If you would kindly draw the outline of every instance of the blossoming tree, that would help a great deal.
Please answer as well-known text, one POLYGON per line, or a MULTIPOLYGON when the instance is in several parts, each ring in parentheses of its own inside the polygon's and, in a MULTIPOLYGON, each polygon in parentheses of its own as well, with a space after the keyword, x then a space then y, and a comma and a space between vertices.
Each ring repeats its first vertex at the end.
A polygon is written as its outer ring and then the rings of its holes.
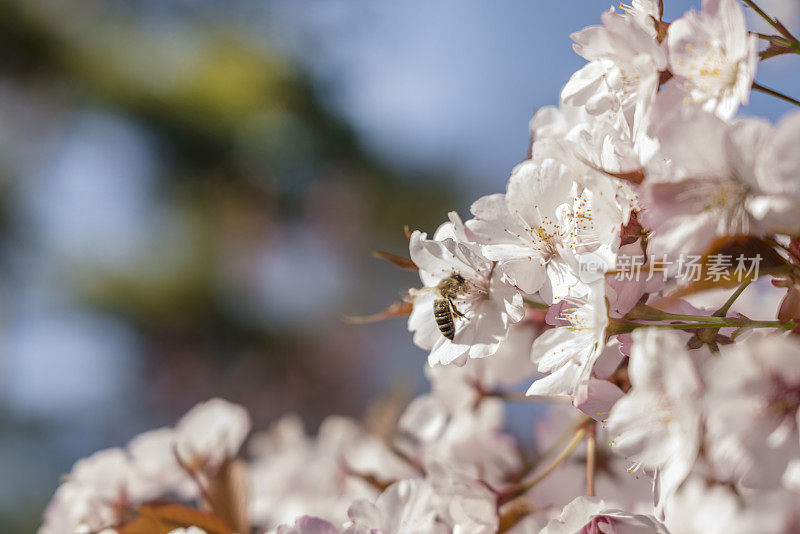
POLYGON ((280 534, 561 533, 791 533, 800 527, 800 113, 789 114, 775 126, 756 118, 735 119, 753 89, 800 104, 754 81, 758 63, 779 54, 800 54, 800 40, 751 1, 743 2, 772 25, 776 34, 749 33, 739 0, 704 0, 702 10, 665 22, 658 0, 634 0, 632 5, 602 13, 602 24, 573 33, 574 49, 588 62, 567 81, 558 107, 543 108, 532 118, 530 157, 515 168, 504 192, 477 199, 466 221, 453 212, 435 233, 409 232, 410 258, 381 253, 401 267, 419 270, 420 286, 373 319, 407 314, 414 343, 429 352, 427 373, 432 389, 409 402, 400 416, 369 428, 347 418, 331 417, 310 437, 298 419, 289 415, 251 438, 248 413, 218 398, 196 406, 173 426, 136 436, 126 447, 101 451, 76 463, 47 508, 40 534, 276 533, 280 534), (536 451, 525 450, 504 428, 504 409, 509 402, 551 406, 535 422, 536 451), (746 303, 767 280, 783 298, 771 308, 759 304, 753 318, 746 303))

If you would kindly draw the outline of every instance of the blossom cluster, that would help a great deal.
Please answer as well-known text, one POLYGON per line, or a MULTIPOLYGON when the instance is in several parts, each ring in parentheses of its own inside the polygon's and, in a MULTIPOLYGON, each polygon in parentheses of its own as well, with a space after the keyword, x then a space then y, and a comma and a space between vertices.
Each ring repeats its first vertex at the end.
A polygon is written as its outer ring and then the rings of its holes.
MULTIPOLYGON (((531 120, 530 157, 513 168, 506 191, 477 199, 465 220, 454 212, 431 236, 418 230, 409 235, 410 261, 394 256, 394 262, 417 269, 422 283, 388 314, 408 309, 413 342, 427 351, 431 390, 411 400, 395 418, 389 412, 367 424, 335 416, 325 421, 316 436, 308 436, 296 416, 286 416, 242 447, 251 425, 242 408, 217 399, 198 406, 171 428, 144 433, 122 449, 110 449, 78 462, 49 505, 40 534, 134 532, 326 534, 670 532, 674 533, 795 533, 800 526, 800 155, 800 113, 790 113, 775 126, 758 118, 735 118, 741 105, 748 103, 759 58, 759 36, 749 32, 738 0, 703 0, 702 9, 666 23, 657 0, 634 0, 632 5, 602 13, 601 24, 573 33, 574 50, 588 61, 564 85, 558 107, 541 108, 531 120), (534 442, 504 429, 508 402, 537 403, 534 442), (757 307, 758 319, 745 315, 743 302, 770 281, 780 300, 757 307), (723 304, 703 297, 711 290, 728 292, 723 304), (683 276, 681 266, 692 257, 697 277, 683 276), (634 259, 640 276, 622 276, 634 259)), ((800 49, 787 30, 784 36, 769 36, 771 55, 800 49)))

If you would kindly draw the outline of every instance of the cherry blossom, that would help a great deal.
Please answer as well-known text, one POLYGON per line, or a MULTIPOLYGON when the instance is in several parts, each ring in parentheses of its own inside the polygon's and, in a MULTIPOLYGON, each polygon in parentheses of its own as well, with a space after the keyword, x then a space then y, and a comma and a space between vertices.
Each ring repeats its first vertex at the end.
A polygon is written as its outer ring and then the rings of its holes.
POLYGON ((749 487, 777 487, 791 459, 800 459, 800 439, 798 435, 798 421, 800 414, 800 344, 793 338, 772 335, 766 336, 754 335, 738 344, 722 347, 723 357, 708 360, 704 374, 708 390, 706 397, 707 450, 719 476, 723 480, 740 483, 749 487))
POLYGON ((278 526, 274 534, 340 534, 340 529, 329 522, 316 517, 306 515, 296 518, 292 525, 287 524, 278 526))
POLYGON ((652 516, 630 514, 609 506, 601 499, 580 496, 565 506, 560 516, 550 521, 540 534, 598 534, 610 532, 622 534, 638 534, 650 533, 669 534, 666 528, 652 516))
POLYGON ((376 497, 377 491, 365 480, 370 476, 383 480, 410 476, 415 472, 388 450, 381 440, 368 434, 354 421, 339 417, 330 417, 323 423, 316 437, 306 435, 301 421, 295 416, 285 416, 265 432, 255 435, 250 446, 254 458, 249 467, 249 477, 251 481, 250 516, 254 524, 272 528, 281 524, 288 524, 299 515, 312 515, 339 525, 345 521, 347 509, 355 499, 376 497))
POLYGON ((251 425, 249 416, 244 408, 221 399, 213 399, 195 406, 178 423, 175 430, 175 453, 182 461, 193 467, 214 469, 228 459, 234 458, 250 430, 251 425))
POLYGON ((769 124, 757 119, 746 119, 730 124, 709 113, 696 109, 688 109, 659 124, 656 133, 662 147, 658 156, 648 168, 647 179, 642 187, 641 196, 643 206, 642 221, 653 233, 649 250, 654 253, 667 253, 674 259, 682 252, 686 254, 702 254, 716 237, 749 233, 760 234, 775 213, 780 214, 786 211, 785 192, 791 179, 786 175, 786 182, 779 181, 779 172, 767 178, 759 175, 759 156, 770 143, 772 132, 769 124))
MULTIPOLYGON (((755 86, 758 35, 749 34, 737 0, 703 0, 702 8, 667 22, 660 0, 636 0, 601 14, 602 24, 573 33, 574 50, 589 62, 569 78, 556 105, 540 108, 530 121, 530 154, 513 169, 504 192, 481 197, 470 206, 472 218, 463 222, 454 211, 434 233, 408 232, 410 261, 394 255, 393 264, 418 269, 421 284, 382 315, 408 314, 414 344, 429 352, 424 372, 430 386, 363 420, 331 415, 310 435, 300 417, 289 413, 250 437, 251 419, 245 408, 217 398, 196 405, 172 427, 157 428, 76 462, 59 486, 45 512, 39 534, 111 534, 131 531, 167 512, 172 534, 206 534, 203 529, 248 534, 585 534, 590 533, 783 534, 800 530, 800 320, 796 312, 800 279, 800 112, 788 114, 774 125, 757 117, 733 118, 755 86), (675 260, 709 253, 712 243, 720 253, 745 254, 766 260, 758 280, 687 280, 675 260), (626 277, 626 260, 634 258, 639 268, 626 277)), ((762 58, 799 51, 800 41, 773 19, 776 35, 759 35, 769 48, 762 58)))
POLYGON ((670 70, 676 77, 669 81, 666 91, 678 91, 686 94, 684 101, 701 106, 704 110, 715 113, 725 119, 730 119, 736 112, 740 104, 747 104, 757 65, 757 38, 747 31, 744 14, 740 5, 736 0, 703 0, 702 12, 691 11, 670 24, 667 39, 670 70))
POLYGON ((541 291, 547 300, 580 295, 586 291, 580 279, 581 267, 591 261, 611 266, 618 243, 617 232, 622 222, 622 217, 614 201, 614 193, 609 184, 605 188, 592 190, 571 180, 569 168, 553 160, 546 160, 540 164, 525 162, 519 165, 510 178, 506 195, 492 195, 478 200, 471 208, 475 219, 468 222, 468 228, 475 233, 486 257, 498 262, 498 267, 523 291, 530 294, 541 291))
POLYGON ((72 534, 76 532, 96 532, 114 526, 120 521, 124 508, 136 497, 130 494, 130 488, 136 485, 134 469, 123 449, 115 448, 100 451, 87 458, 79 460, 74 466, 66 481, 58 488, 44 515, 44 524, 39 530, 39 534, 72 534))
POLYGON ((619 112, 631 128, 636 128, 640 122, 646 121, 655 98, 660 72, 667 67, 666 54, 650 31, 640 24, 640 18, 622 15, 610 10, 602 15, 603 25, 586 28, 572 35, 575 51, 591 62, 572 76, 563 89, 561 98, 570 105, 584 106, 589 113, 619 112))
POLYGON ((431 351, 428 360, 430 365, 455 363, 464 365, 467 358, 483 358, 495 353, 506 336, 510 325, 519 321, 523 315, 522 298, 503 271, 495 268, 494 264, 482 254, 479 246, 467 240, 464 227, 457 215, 453 213, 451 222, 442 225, 431 240, 422 232, 413 232, 410 241, 411 258, 419 268, 420 277, 427 290, 413 291, 413 310, 409 318, 409 330, 414 332, 414 341, 418 346, 431 351), (463 317, 454 317, 456 327, 454 339, 449 341, 438 329, 433 312, 433 302, 441 297, 435 289, 442 280, 458 274, 464 281, 462 294, 452 302, 463 317))
POLYGON ((565 299, 550 307, 547 318, 548 323, 556 326, 538 337, 533 344, 532 356, 538 367, 538 371, 546 376, 535 381, 528 390, 527 395, 548 396, 574 396, 580 384, 589 379, 594 364, 602 352, 606 344, 607 308, 601 284, 586 287, 590 290, 585 297, 565 299))
POLYGON ((445 534, 450 530, 439 520, 439 503, 430 482, 420 479, 411 479, 397 482, 388 487, 373 503, 365 500, 355 501, 348 511, 350 525, 344 532, 368 532, 378 534, 445 534))
MULTIPOLYGON (((425 374, 430 382, 432 397, 440 406, 442 411, 453 414, 465 410, 471 410, 481 399, 483 395, 491 394, 495 389, 512 388, 532 379, 536 372, 536 366, 530 358, 532 344, 541 328, 526 319, 510 327, 508 336, 491 358, 471 359, 463 366, 444 366, 426 367, 425 374)), ((530 319, 536 313, 529 312, 530 319)))
POLYGON ((653 328, 636 330, 633 334, 633 344, 628 371, 632 388, 612 409, 607 421, 608 434, 612 437, 612 448, 633 462, 632 470, 646 469, 654 472, 654 502, 659 513, 663 513, 664 504, 674 493, 689 473, 697 456, 700 444, 701 402, 701 384, 696 367, 680 336, 673 332, 653 328))

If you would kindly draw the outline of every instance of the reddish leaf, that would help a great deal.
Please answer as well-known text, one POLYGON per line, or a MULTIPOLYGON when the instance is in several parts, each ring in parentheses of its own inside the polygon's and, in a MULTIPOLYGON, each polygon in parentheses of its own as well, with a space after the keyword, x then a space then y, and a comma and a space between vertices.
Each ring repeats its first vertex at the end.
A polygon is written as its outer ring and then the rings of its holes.
POLYGON ((648 232, 644 229, 638 220, 638 212, 633 212, 631 215, 628 223, 621 228, 621 245, 633 243, 640 239, 646 238, 648 236, 648 232))
POLYGON ((236 459, 223 464, 215 475, 209 480, 208 493, 214 512, 228 524, 232 526, 234 531, 240 533, 250 532, 247 510, 247 473, 246 466, 242 460, 236 459))
POLYGON ((787 46, 772 43, 764 50, 759 52, 759 57, 762 61, 773 57, 789 53, 793 53, 795 51, 793 49, 787 46))
POLYGON ((408 258, 390 253, 382 251, 374 251, 372 256, 386 260, 401 268, 408 270, 418 270, 418 267, 408 258))
POLYGON ((579 157, 581 162, 597 171, 612 177, 637 185, 641 184, 646 177, 644 168, 634 169, 627 171, 621 171, 619 172, 606 170, 584 159, 579 157))
POLYGON ((344 320, 353 324, 364 324, 376 322, 394 317, 407 315, 411 313, 412 309, 412 303, 405 300, 401 300, 395 302, 384 310, 375 314, 360 316, 345 316, 344 320))

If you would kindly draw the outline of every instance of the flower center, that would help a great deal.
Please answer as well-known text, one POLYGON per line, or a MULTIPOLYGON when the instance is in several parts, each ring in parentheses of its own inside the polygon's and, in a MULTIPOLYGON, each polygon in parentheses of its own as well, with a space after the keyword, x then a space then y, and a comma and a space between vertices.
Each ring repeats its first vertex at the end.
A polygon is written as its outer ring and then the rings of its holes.
POLYGON ((679 62, 684 67, 686 76, 704 93, 715 94, 733 88, 736 82, 739 66, 738 62, 730 61, 721 42, 717 41, 705 42, 705 46, 700 52, 696 51, 692 45, 686 45, 686 51, 691 53, 690 59, 679 62))
POLYGON ((732 175, 727 178, 703 178, 695 181, 675 198, 679 201, 691 203, 694 209, 701 212, 709 212, 717 216, 722 226, 720 229, 726 232, 748 232, 749 220, 745 207, 745 202, 751 189, 732 175))

